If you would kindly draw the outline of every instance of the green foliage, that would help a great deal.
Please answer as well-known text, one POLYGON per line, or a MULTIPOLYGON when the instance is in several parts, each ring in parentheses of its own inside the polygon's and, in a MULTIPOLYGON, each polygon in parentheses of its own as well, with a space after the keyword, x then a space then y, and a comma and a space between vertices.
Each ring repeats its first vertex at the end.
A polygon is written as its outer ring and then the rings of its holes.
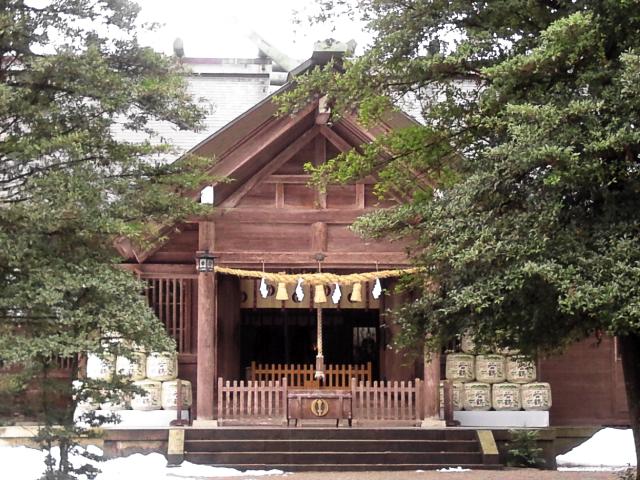
POLYGON ((538 2, 507 0, 498 2, 353 0, 320 2, 320 21, 342 15, 348 10, 365 20, 375 39, 362 56, 314 70, 297 80, 297 88, 282 96, 283 109, 293 109, 325 93, 337 116, 358 113, 363 124, 370 124, 390 113, 380 98, 385 97, 396 110, 411 103, 422 118, 421 124, 387 133, 372 144, 339 156, 321 167, 309 167, 316 183, 343 182, 369 174, 378 176, 377 195, 403 199, 397 207, 360 218, 353 227, 361 236, 408 239, 410 256, 425 272, 424 278, 416 278, 413 287, 423 289, 423 296, 400 310, 401 344, 421 348, 425 336, 436 351, 466 329, 474 332, 476 343, 518 348, 527 355, 556 350, 598 331, 618 336, 640 331, 640 182, 638 178, 640 146, 640 36, 640 13, 635 2, 590 0, 538 2))
POLYGON ((542 456, 542 449, 537 446, 538 430, 510 430, 510 440, 507 444, 507 465, 517 467, 541 467, 544 463, 542 456))
POLYGON ((559 350, 597 332, 620 337, 630 415, 636 437, 640 439, 640 375, 636 355, 640 330, 640 11, 636 0, 501 0, 482 2, 463 0, 318 0, 320 22, 351 13, 365 22, 374 38, 362 56, 310 72, 297 80, 297 88, 283 96, 283 108, 295 108, 325 93, 339 123, 341 115, 357 113, 363 123, 370 124, 390 113, 379 98, 386 97, 395 109, 413 104, 412 114, 422 118, 420 126, 394 130, 370 146, 340 156, 334 161, 313 171, 316 182, 343 181, 369 173, 378 177, 377 193, 400 200, 397 207, 366 216, 355 223, 354 230, 367 237, 406 239, 410 258, 422 269, 411 287, 423 294, 397 312, 402 331, 396 341, 419 351, 427 340, 427 347, 438 352, 460 332, 472 331, 475 344, 515 348, 530 357, 559 350))
MULTIPOLYGON (((27 390, 29 378, 23 371, 6 371, 0 373, 0 426, 5 425, 13 425, 19 417, 19 413, 14 410, 17 399, 24 399, 27 390)), ((20 411, 30 411, 24 400, 20 406, 20 411)))
MULTIPOLYGON (((123 140, 125 131, 139 133, 138 139, 153 133, 154 121, 167 121, 182 129, 196 129, 203 113, 191 103, 181 67, 171 59, 138 45, 136 21, 139 6, 127 1, 52 0, 39 7, 22 0, 8 0, 0 12, 0 274, 0 366, 27 375, 31 398, 37 400, 37 416, 44 426, 40 437, 45 447, 60 444, 63 454, 59 464, 48 463, 47 478, 70 478, 74 471, 67 456, 81 430, 73 426, 73 411, 77 400, 91 396, 99 401, 132 389, 125 379, 99 385, 91 381, 74 390, 70 382, 78 376, 79 356, 87 352, 130 354, 130 342, 153 351, 176 348, 141 296, 143 285, 120 267, 113 241, 123 236, 142 245, 156 237, 159 226, 203 211, 190 197, 180 194, 199 185, 204 177, 201 159, 187 158, 172 164, 161 163, 159 155, 171 152, 170 146, 123 140), (70 364, 69 376, 63 379, 56 370, 60 357, 70 364), (128 342, 109 342, 107 337, 116 335, 128 342)), ((93 425, 114 419, 89 419, 93 425)), ((16 401, 7 403, 14 410, 18 408, 16 401)))

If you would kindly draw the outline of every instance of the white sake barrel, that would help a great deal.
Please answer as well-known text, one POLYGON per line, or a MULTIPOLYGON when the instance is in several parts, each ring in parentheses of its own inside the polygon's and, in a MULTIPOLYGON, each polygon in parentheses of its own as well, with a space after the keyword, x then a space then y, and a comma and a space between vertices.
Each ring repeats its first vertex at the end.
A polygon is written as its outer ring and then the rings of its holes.
POLYGON ((113 356, 108 355, 104 358, 99 357, 98 355, 89 353, 87 357, 87 377, 91 379, 98 380, 111 381, 114 372, 115 364, 113 356))
POLYGON ((540 411, 544 411, 549 410, 552 404, 551 389, 549 383, 541 382, 525 384, 521 385, 521 392, 522 406, 525 410, 540 411))
POLYGON ((475 353, 476 346, 475 343, 472 338, 468 333, 464 333, 466 334, 463 334, 460 340, 460 347, 462 351, 462 352, 470 354, 475 353))
POLYGON ((501 355, 487 354, 489 355, 478 355, 475 360, 475 377, 478 382, 489 383, 497 383, 504 382, 506 378, 505 371, 505 358, 501 355))
MULTIPOLYGON (((463 410, 464 383, 460 382, 452 382, 452 388, 453 410, 463 410)), ((440 382, 439 398, 440 402, 440 408, 443 409, 444 407, 444 383, 440 382)))
POLYGON ((500 411, 516 411, 521 409, 520 386, 519 384, 509 383, 500 383, 492 385, 492 405, 495 410, 500 411))
POLYGON ((528 383, 535 382, 537 376, 537 372, 535 363, 522 356, 513 356, 507 358, 507 371, 506 373, 508 381, 514 383, 528 383))
POLYGON ((507 356, 512 355, 517 355, 521 352, 517 349, 510 348, 508 347, 503 347, 505 348, 500 348, 496 350, 499 354, 507 356))
POLYGON ((446 358, 446 379, 463 382, 474 381, 474 356, 466 354, 449 354, 446 358))
POLYGON ((118 356, 116 360, 116 372, 120 375, 131 378, 134 381, 142 380, 146 378, 146 366, 147 358, 145 354, 140 352, 132 352, 130 358, 118 356))
MULTIPOLYGON (((161 400, 162 408, 166 410, 177 410, 177 380, 173 380, 171 381, 163 382, 162 385, 161 400)), ((181 387, 183 406, 186 409, 192 405, 192 394, 191 383, 186 380, 181 380, 181 387)))
POLYGON ((178 365, 177 354, 174 352, 152 352, 147 356, 146 374, 149 379, 160 381, 176 380, 178 373, 178 365))
POLYGON ((126 345, 131 342, 127 342, 121 334, 114 331, 108 331, 102 333, 101 338, 101 345, 106 349, 114 346, 121 345, 126 345))
POLYGON ((474 411, 490 410, 491 406, 491 385, 486 383, 472 382, 464 384, 464 401, 463 405, 465 410, 474 411))
POLYGON ((161 409, 161 399, 162 383, 158 381, 149 380, 133 381, 133 385, 143 389, 146 394, 133 394, 131 401, 131 409, 143 411, 157 410, 161 409))
POLYGON ((131 350, 142 353, 147 354, 147 349, 142 345, 135 342, 131 342, 131 347, 130 345, 131 350))

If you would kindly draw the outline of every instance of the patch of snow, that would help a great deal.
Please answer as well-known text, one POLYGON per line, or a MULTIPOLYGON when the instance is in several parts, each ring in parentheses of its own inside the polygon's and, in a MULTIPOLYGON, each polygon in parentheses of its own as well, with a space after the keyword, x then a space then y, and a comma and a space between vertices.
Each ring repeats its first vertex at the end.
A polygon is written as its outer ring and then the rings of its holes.
POLYGON ((557 456, 556 460, 558 467, 598 467, 619 468, 637 465, 637 461, 632 430, 628 429, 605 428, 599 431, 588 440, 565 454, 557 456))
MULTIPOLYGON (((280 470, 249 470, 245 472, 229 468, 193 464, 187 461, 176 467, 167 467, 167 461, 163 455, 156 453, 146 455, 138 454, 112 459, 102 462, 92 461, 80 455, 71 455, 71 463, 75 466, 90 464, 100 469, 101 473, 97 476, 95 480, 139 480, 145 478, 156 480, 192 480, 206 478, 224 477, 280 475, 285 473, 280 470)), ((11 474, 10 479, 15 480, 36 480, 44 473, 44 467, 45 452, 37 449, 22 447, 12 447, 2 446, 0 450, 0 463, 3 474, 11 474)), ((92 454, 101 456, 103 452, 98 447, 90 446, 86 450, 92 454)), ((59 459, 59 449, 55 447, 52 451, 53 458, 59 459)))
POLYGON ((435 471, 440 472, 452 473, 457 472, 467 472, 472 470, 470 469, 466 469, 459 466, 457 467, 450 467, 438 469, 435 471))
POLYGON ((44 462, 45 454, 43 451, 25 447, 24 446, 8 447, 0 447, 0 465, 3 465, 2 469, 3 475, 10 474, 7 478, 14 480, 33 480, 39 478, 44 472, 45 466, 44 462))

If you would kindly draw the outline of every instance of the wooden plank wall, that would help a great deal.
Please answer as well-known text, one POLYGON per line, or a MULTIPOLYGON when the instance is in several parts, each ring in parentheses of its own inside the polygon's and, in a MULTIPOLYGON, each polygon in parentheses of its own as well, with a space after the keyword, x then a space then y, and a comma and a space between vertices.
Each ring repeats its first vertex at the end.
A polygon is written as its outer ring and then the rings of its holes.
MULTIPOLYGON (((220 262, 227 265, 254 264, 264 260, 268 263, 298 267, 301 262, 313 265, 315 253, 322 252, 327 255, 326 266, 330 264, 362 268, 363 263, 373 269, 376 259, 381 265, 396 266, 407 262, 403 244, 384 241, 362 240, 348 228, 356 218, 377 208, 392 206, 391 202, 378 200, 373 193, 373 179, 366 179, 361 182, 347 185, 328 185, 326 193, 308 185, 311 179, 304 169, 304 164, 310 162, 317 164, 335 156, 339 151, 321 135, 310 136, 308 143, 283 164, 271 172, 257 172, 244 186, 241 181, 232 182, 238 190, 227 199, 222 198, 210 220, 215 222, 217 231, 216 250, 220 262)), ((148 259, 147 263, 190 263, 197 248, 197 223, 179 226, 166 243, 148 259)))
POLYGON ((553 404, 550 413, 551 424, 555 426, 570 425, 627 425, 629 421, 625 395, 621 361, 618 356, 615 339, 605 336, 600 343, 593 337, 571 346, 561 355, 539 360, 538 367, 540 380, 551 383, 553 404))
MULTIPOLYGON (((413 380, 416 376, 422 378, 424 373, 422 366, 422 357, 415 359, 411 355, 404 351, 396 351, 393 346, 394 336, 398 334, 400 328, 395 322, 392 315, 386 310, 383 314, 381 311, 381 324, 385 326, 381 328, 381 334, 384 342, 381 342, 381 379, 386 380, 401 380, 408 381, 413 380)), ((410 298, 407 292, 393 294, 385 296, 385 305, 388 310, 396 310, 410 298)), ((391 292, 393 288, 393 281, 388 281, 388 288, 391 292)))

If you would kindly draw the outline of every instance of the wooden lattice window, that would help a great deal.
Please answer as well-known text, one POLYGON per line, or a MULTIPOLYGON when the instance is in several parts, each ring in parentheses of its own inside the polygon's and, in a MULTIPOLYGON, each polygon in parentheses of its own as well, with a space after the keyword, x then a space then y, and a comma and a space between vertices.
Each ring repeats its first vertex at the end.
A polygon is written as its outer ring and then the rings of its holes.
POLYGON ((186 278, 148 278, 147 281, 146 295, 150 306, 165 327, 169 335, 175 339, 179 353, 195 353, 195 343, 193 338, 192 305, 193 280, 186 278))

